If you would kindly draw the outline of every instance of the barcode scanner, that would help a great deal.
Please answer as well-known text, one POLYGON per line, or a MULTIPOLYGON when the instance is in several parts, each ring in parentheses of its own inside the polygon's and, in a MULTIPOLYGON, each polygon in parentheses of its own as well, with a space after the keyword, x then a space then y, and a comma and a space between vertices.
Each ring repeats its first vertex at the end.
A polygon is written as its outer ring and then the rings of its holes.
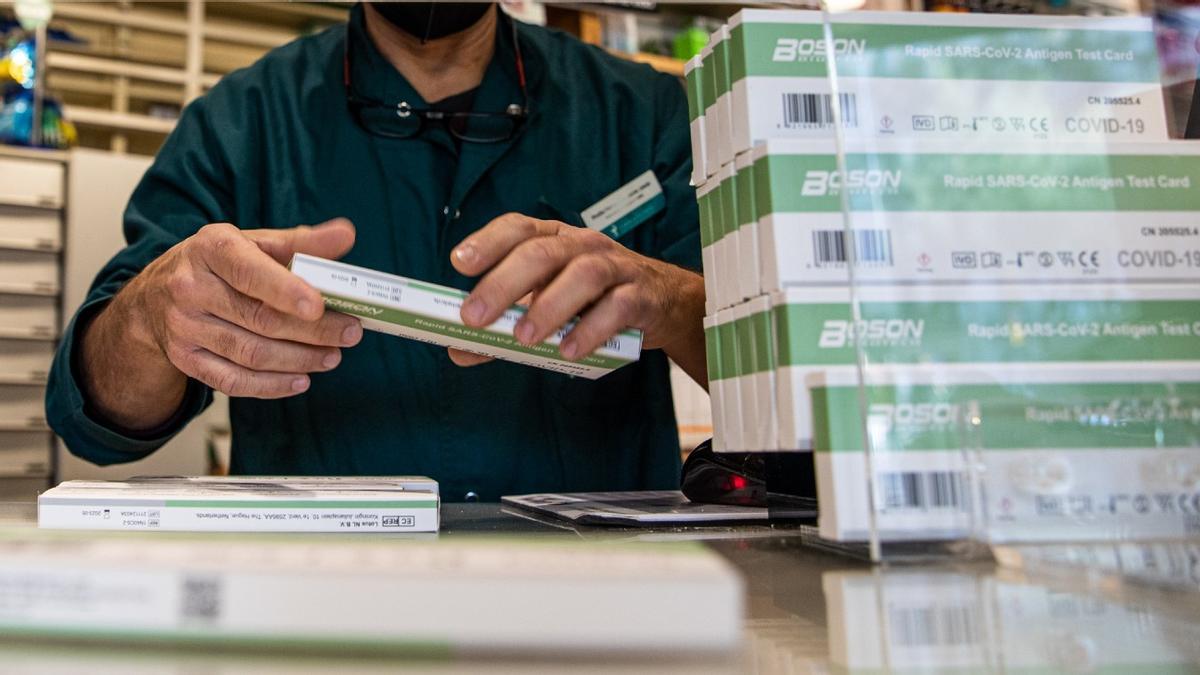
POLYGON ((812 520, 816 515, 816 483, 812 452, 765 452, 759 453, 729 452, 715 453, 709 440, 697 446, 689 455, 682 468, 681 491, 692 502, 770 508, 770 518, 812 520))

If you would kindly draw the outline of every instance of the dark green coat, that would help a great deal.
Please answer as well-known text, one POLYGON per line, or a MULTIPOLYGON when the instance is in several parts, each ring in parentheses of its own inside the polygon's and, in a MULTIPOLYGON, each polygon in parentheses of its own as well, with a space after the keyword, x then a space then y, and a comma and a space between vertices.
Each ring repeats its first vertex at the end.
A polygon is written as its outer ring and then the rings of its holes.
MULTIPOLYGON (((579 212, 647 169, 654 169, 666 192, 667 209, 620 239, 636 252, 699 269, 697 210, 688 180, 690 165, 686 100, 676 79, 616 58, 561 33, 524 25, 518 27, 534 115, 515 141, 493 145, 464 144, 459 154, 444 129, 410 141, 373 138, 355 125, 347 109, 341 68, 347 30, 352 31, 356 89, 378 99, 426 104, 366 39, 360 7, 353 10, 350 23, 283 46, 248 68, 231 74, 188 108, 131 199, 123 224, 129 245, 100 272, 80 313, 95 311, 156 256, 210 222, 231 222, 242 228, 285 228, 345 216, 357 225, 357 243, 344 259, 350 263, 470 290, 475 282, 452 269, 448 254, 456 243, 500 214, 511 211, 581 225, 579 212)), ((453 365, 443 349, 369 331, 335 371, 314 375, 308 393, 283 400, 232 399, 233 471, 240 474, 426 474, 441 482, 446 500, 459 500, 470 490, 487 500, 522 492, 670 488, 678 484, 679 455, 665 356, 660 351, 644 352, 641 361, 594 382, 501 362, 465 369, 453 365)), ((212 400, 210 390, 193 381, 178 420, 139 438, 104 424, 83 400, 72 363, 76 315, 56 356, 47 397, 47 418, 75 454, 99 464, 136 460, 155 450, 212 400)), ((520 99, 509 29, 502 21, 494 57, 475 100, 475 110, 499 111, 520 99)))

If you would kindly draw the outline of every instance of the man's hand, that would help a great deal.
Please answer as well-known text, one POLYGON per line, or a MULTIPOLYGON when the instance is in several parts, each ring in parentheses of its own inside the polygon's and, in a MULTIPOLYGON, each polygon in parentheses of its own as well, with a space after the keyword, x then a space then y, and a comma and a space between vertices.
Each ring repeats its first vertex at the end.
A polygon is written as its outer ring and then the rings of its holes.
MULTIPOLYGON (((484 275, 463 305, 461 316, 466 324, 476 327, 489 325, 518 300, 532 292, 533 300, 513 335, 526 346, 540 343, 577 315, 581 319, 559 346, 563 357, 572 361, 588 356, 616 333, 629 328, 642 329, 644 349, 663 349, 698 381, 705 382, 702 322, 704 307, 703 279, 698 274, 636 253, 598 232, 553 221, 538 220, 517 214, 507 214, 496 219, 460 243, 451 254, 453 266, 466 276, 484 275)), ((451 357, 461 365, 472 365, 488 359, 451 350, 451 357)))
POLYGON ((212 224, 168 250, 129 282, 86 329, 83 348, 85 385, 101 413, 126 428, 148 428, 164 422, 180 403, 187 375, 231 396, 280 398, 306 391, 310 384, 308 373, 331 370, 341 361, 340 348, 352 346, 362 338, 362 326, 356 318, 325 311, 320 293, 285 269, 294 252, 300 252, 338 259, 352 247, 356 233, 348 220, 336 219, 319 226, 279 230, 241 230, 229 224, 212 224))

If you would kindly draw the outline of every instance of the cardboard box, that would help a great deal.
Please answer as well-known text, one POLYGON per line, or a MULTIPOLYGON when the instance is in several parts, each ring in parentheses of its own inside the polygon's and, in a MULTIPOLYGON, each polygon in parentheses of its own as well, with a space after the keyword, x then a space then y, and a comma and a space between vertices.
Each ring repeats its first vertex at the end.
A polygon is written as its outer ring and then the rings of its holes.
POLYGON ((708 43, 700 53, 702 82, 701 89, 701 100, 704 111, 703 129, 705 136, 705 173, 710 180, 721 166, 718 157, 720 140, 719 119, 717 105, 718 90, 717 79, 717 67, 714 58, 714 46, 719 37, 719 30, 711 35, 708 43))
POLYGON ((1188 284, 1127 286, 1053 284, 1034 292, 1019 286, 934 287, 874 286, 859 288, 862 324, 853 323, 848 289, 825 288, 793 289, 772 296, 777 346, 777 401, 779 408, 781 444, 798 450, 812 447, 809 389, 815 378, 836 370, 854 376, 857 359, 856 344, 861 344, 870 366, 927 364, 943 371, 968 368, 981 376, 1027 365, 1077 364, 1083 367, 1116 362, 1132 373, 1148 363, 1163 363, 1178 369, 1200 367, 1200 287, 1188 284))
POLYGON ((432 480, 422 477, 372 477, 326 479, 279 477, 207 478, 166 477, 132 479, 128 481, 67 481, 38 496, 38 523, 40 528, 140 531, 249 532, 353 532, 362 533, 437 532, 439 521, 439 496, 432 480))
POLYGON ((753 375, 756 364, 756 352, 755 335, 752 323, 752 305, 746 301, 732 306, 729 311, 735 352, 733 380, 738 391, 739 407, 734 411, 737 419, 738 439, 735 450, 744 452, 756 449, 758 431, 755 425, 760 403, 758 399, 753 375))
POLYGON ((760 274, 760 256, 758 236, 758 220, 755 207, 753 153, 746 152, 738 155, 734 160, 735 173, 733 178, 734 186, 739 258, 737 268, 739 293, 742 299, 750 299, 762 294, 760 274))
POLYGON ((718 214, 715 206, 718 183, 713 179, 699 185, 696 190, 699 215, 700 235, 702 250, 702 263, 706 295, 706 315, 714 315, 717 309, 717 288, 719 281, 719 273, 715 245, 718 214))
POLYGON ((706 165, 706 146, 704 96, 703 90, 704 78, 702 67, 703 61, 699 55, 687 60, 684 69, 688 100, 691 147, 693 162, 691 182, 695 186, 700 186, 707 180, 706 165))
POLYGON ((723 365, 717 315, 704 316, 703 323, 705 337, 708 386, 712 415, 713 434, 712 443, 714 452, 724 452, 727 447, 725 437, 727 432, 724 419, 727 409, 723 395, 725 375, 723 365))
POLYGON ((1008 365, 1001 369, 973 365, 951 368, 877 366, 868 372, 866 429, 873 451, 868 464, 857 378, 834 370, 812 380, 821 536, 838 541, 865 541, 869 534, 868 466, 874 471, 875 524, 883 541, 955 539, 970 536, 995 543, 1181 538, 1195 532, 1200 519, 1191 502, 1197 498, 1195 473, 1200 467, 1194 447, 1200 438, 1200 364, 1146 363, 1008 365))
POLYGON ((718 342, 718 356, 722 378, 718 381, 720 391, 716 399, 720 401, 718 413, 718 404, 714 403, 714 416, 720 414, 724 428, 722 449, 735 452, 744 450, 743 433, 743 425, 740 413, 742 409, 741 394, 738 386, 737 343, 732 309, 722 309, 717 312, 715 328, 718 342))
POLYGON ((365 328, 570 375, 596 379, 622 366, 638 361, 641 349, 641 331, 627 330, 614 336, 593 354, 576 361, 568 361, 559 354, 558 346, 576 322, 571 322, 541 344, 527 347, 513 338, 513 328, 525 311, 523 307, 513 306, 491 325, 481 329, 471 328, 462 323, 460 316, 461 305, 468 294, 459 290, 297 253, 291 263, 291 271, 322 293, 327 308, 360 318, 365 328))
POLYGON ((738 229, 736 196, 734 180, 735 167, 731 162, 721 166, 714 180, 718 182, 714 206, 720 208, 720 213, 715 231, 715 258, 718 274, 717 298, 718 308, 729 308, 741 301, 738 273, 740 250, 737 234, 738 229))
POLYGON ((1195 227, 1200 195, 1200 148, 1184 142, 1122 144, 1045 143, 1037 146, 905 141, 850 143, 846 159, 849 181, 840 180, 832 143, 821 141, 769 141, 756 148, 754 168, 763 289, 773 291, 792 286, 846 284, 850 252, 842 216, 841 183, 848 183, 857 264, 853 272, 858 283, 952 283, 1139 282, 1200 280, 1200 231, 1195 227))
MULTIPOLYGON (((1149 18, 867 12, 835 14, 832 27, 843 122, 847 137, 878 139, 893 137, 967 139, 984 136, 1006 141, 1057 140, 1151 141, 1168 139, 1155 39, 1149 18)), ((778 138, 831 138, 834 111, 826 59, 828 48, 820 11, 743 10, 730 18, 728 48, 730 60, 734 154, 751 149, 757 142, 778 138)))
POLYGON ((702 670, 717 655, 737 655, 743 633, 744 585, 736 570, 718 554, 696 543, 652 544, 454 537, 444 541, 381 539, 377 537, 273 537, 189 535, 150 538, 127 533, 0 530, 0 588, 23 598, 0 613, 0 633, 7 638, 46 641, 87 640, 244 653, 251 651, 372 654, 443 662, 461 656, 539 655, 547 658, 646 655, 677 661, 681 655, 693 655, 702 670))

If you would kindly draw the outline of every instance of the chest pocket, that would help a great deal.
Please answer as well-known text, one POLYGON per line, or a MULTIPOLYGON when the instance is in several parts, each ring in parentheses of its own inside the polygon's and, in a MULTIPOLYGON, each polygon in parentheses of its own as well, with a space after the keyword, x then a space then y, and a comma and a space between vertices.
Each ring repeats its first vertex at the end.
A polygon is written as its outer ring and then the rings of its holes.
POLYGON ((573 210, 551 202, 544 196, 541 196, 538 200, 537 204, 535 208, 536 212, 530 215, 536 218, 544 220, 554 220, 566 223, 576 227, 585 227, 579 210, 573 210))

